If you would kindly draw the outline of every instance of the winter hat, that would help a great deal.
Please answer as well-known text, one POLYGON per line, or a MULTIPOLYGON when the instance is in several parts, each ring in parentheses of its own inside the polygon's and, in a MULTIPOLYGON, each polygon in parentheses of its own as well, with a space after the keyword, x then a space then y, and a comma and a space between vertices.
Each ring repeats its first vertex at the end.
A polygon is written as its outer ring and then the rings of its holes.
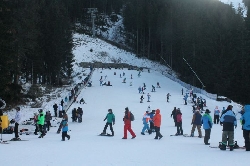
POLYGON ((205 113, 211 113, 211 112, 208 108, 207 110, 206 108, 205 113))
POLYGON ((108 109, 108 112, 112 112, 112 109, 108 109))
POLYGON ((125 110, 128 111, 129 111, 128 107, 126 107, 125 110))
POLYGON ((38 110, 39 114, 40 113, 44 111, 41 109, 38 110))

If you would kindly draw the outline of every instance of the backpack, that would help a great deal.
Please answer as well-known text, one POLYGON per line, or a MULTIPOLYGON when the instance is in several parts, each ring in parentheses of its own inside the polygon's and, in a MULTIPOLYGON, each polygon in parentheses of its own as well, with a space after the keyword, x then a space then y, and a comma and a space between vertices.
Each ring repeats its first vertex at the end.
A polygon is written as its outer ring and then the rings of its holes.
POLYGON ((130 112, 130 120, 133 121, 134 121, 134 116, 132 112, 130 112))

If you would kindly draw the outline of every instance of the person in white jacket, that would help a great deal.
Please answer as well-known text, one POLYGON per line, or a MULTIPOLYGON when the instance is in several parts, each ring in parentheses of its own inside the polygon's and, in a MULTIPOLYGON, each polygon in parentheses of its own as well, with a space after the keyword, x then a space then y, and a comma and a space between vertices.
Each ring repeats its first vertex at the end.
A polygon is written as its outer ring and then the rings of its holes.
POLYGON ((21 121, 21 118, 20 107, 16 107, 16 114, 14 119, 15 123, 14 131, 15 133, 15 139, 20 139, 18 133, 18 127, 21 121))

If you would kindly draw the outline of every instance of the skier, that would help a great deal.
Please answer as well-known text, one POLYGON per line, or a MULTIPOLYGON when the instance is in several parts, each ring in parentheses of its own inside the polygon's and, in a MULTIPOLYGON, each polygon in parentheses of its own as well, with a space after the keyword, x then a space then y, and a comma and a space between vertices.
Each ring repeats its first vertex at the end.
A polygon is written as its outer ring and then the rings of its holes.
POLYGON ((183 99, 184 99, 185 103, 184 105, 187 105, 187 101, 188 95, 186 94, 183 99))
POLYGON ((68 130, 68 124, 66 114, 64 114, 61 124, 62 126, 62 140, 60 141, 65 141, 65 137, 69 138, 67 139, 69 140, 70 139, 70 135, 67 134, 68 130))
POLYGON ((139 93, 141 93, 141 89, 142 91, 141 87, 140 85, 138 89, 139 93))
POLYGON ((159 139, 157 138, 161 139, 163 137, 160 132, 161 121, 161 117, 160 110, 158 109, 156 109, 156 113, 154 117, 153 116, 153 120, 155 128, 156 135, 154 139, 159 139))
POLYGON ((216 106, 214 110, 214 124, 218 124, 219 123, 219 119, 220 111, 218 108, 218 106, 216 106))
POLYGON ((131 75, 131 79, 133 79, 132 74, 131 75))
POLYGON ((143 103, 143 100, 144 98, 142 94, 140 98, 140 103, 143 103))
POLYGON ((205 130, 205 134, 204 141, 205 145, 210 145, 210 143, 208 143, 208 142, 210 138, 211 131, 212 125, 212 119, 210 115, 209 116, 210 110, 206 109, 205 113, 202 117, 202 119, 203 129, 205 130))
POLYGON ((19 138, 18 131, 18 127, 21 121, 21 118, 20 107, 16 107, 16 113, 15 118, 11 121, 15 123, 14 131, 15 135, 15 138, 12 139, 16 141, 18 140, 22 140, 19 138))
POLYGON ((125 109, 125 114, 123 119, 124 123, 124 137, 121 139, 127 139, 127 131, 129 131, 132 136, 132 138, 133 140, 136 136, 131 127, 131 113, 128 108, 127 106, 125 109))
POLYGON ((250 105, 245 105, 244 108, 244 113, 242 115, 241 119, 240 119, 242 123, 243 134, 244 140, 245 138, 245 143, 246 151, 250 151, 250 105))
POLYGON ((227 141, 230 147, 230 151, 233 151, 234 143, 234 126, 236 129, 237 125, 237 121, 234 112, 232 111, 232 107, 233 106, 229 105, 226 110, 224 114, 221 116, 220 121, 223 125, 222 142, 220 148, 222 150, 226 150, 227 141))
POLYGON ((176 121, 177 133, 174 135, 183 135, 182 122, 182 114, 180 110, 180 109, 179 107, 176 111, 176 121))
POLYGON ((201 120, 202 116, 198 110, 194 113, 191 124, 192 125, 191 134, 191 135, 189 136, 194 137, 194 133, 196 127, 197 128, 199 135, 199 136, 197 137, 202 138, 201 125, 202 125, 201 120))
POLYGON ((155 114, 155 110, 152 110, 149 114, 150 118, 149 123, 150 121, 150 129, 152 132, 156 132, 155 131, 154 125, 153 118, 155 114))
POLYGON ((115 122, 115 116, 112 111, 112 109, 108 109, 108 113, 105 118, 104 121, 106 121, 107 119, 107 121, 102 133, 100 134, 102 135, 106 135, 106 130, 109 125, 110 127, 110 131, 111 129, 112 136, 114 136, 114 131, 113 130, 112 123, 114 126, 115 122))
POLYGON ((37 121, 38 123, 38 118, 37 120, 38 116, 37 113, 34 113, 34 120, 35 130, 34 134, 37 135, 38 135, 37 132, 39 131, 37 121))
POLYGON ((41 135, 37 138, 43 138, 45 135, 43 128, 45 120, 45 116, 42 109, 37 110, 39 111, 38 120, 38 121, 37 123, 39 128, 40 134, 41 135))
POLYGON ((157 88, 161 88, 159 82, 157 82, 157 88))
POLYGON ((142 120, 143 122, 143 126, 144 124, 141 134, 144 135, 146 134, 144 132, 147 130, 150 135, 152 132, 149 127, 149 124, 148 123, 150 119, 149 112, 150 111, 146 111, 144 115, 143 116, 142 120))
POLYGON ((81 123, 82 122, 82 118, 83 112, 82 108, 78 107, 77 111, 78 119, 78 123, 81 123))
POLYGON ((147 95, 148 101, 146 102, 150 102, 151 95, 148 93, 147 95))
POLYGON ((77 122, 77 111, 75 107, 72 111, 72 122, 77 122))

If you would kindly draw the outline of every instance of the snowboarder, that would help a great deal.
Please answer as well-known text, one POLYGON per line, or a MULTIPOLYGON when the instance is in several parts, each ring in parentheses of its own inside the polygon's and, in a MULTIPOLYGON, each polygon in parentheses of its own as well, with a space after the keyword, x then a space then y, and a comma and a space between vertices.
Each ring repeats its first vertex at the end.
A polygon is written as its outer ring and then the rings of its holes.
POLYGON ((143 103, 143 100, 144 98, 142 94, 140 98, 140 103, 143 103))
POLYGON ((226 150, 227 143, 227 141, 230 147, 230 151, 233 151, 234 143, 234 126, 236 129, 237 125, 237 121, 234 112, 232 110, 232 105, 229 105, 226 110, 224 114, 221 116, 220 121, 223 125, 222 142, 222 143, 220 147, 221 150, 226 150))
POLYGON ((191 124, 192 125, 191 134, 191 135, 189 136, 194 137, 194 132, 196 127, 197 128, 199 135, 199 136, 197 137, 202 138, 201 125, 202 125, 201 120, 202 116, 199 111, 198 109, 193 115, 193 116, 191 124))
POLYGON ((123 119, 124 123, 124 137, 121 139, 127 139, 127 131, 129 131, 132 136, 132 138, 133 140, 136 136, 131 127, 131 113, 128 108, 127 106, 125 109, 125 114, 123 119))
POLYGON ((218 108, 218 106, 216 106, 214 110, 214 124, 218 124, 219 123, 219 119, 220 111, 218 108))
POLYGON ((81 99, 79 102, 81 105, 81 103, 86 104, 85 100, 82 98, 81 99))
POLYGON ((202 117, 202 119, 203 129, 205 130, 205 134, 204 141, 205 145, 210 145, 210 143, 208 143, 208 142, 210 138, 211 131, 212 125, 212 119, 210 115, 208 114, 211 113, 209 109, 206 109, 205 113, 202 117))
POLYGON ((115 116, 112 111, 112 109, 108 109, 108 113, 105 118, 104 121, 106 121, 107 119, 107 121, 102 133, 100 134, 102 135, 106 135, 106 130, 108 126, 110 126, 110 130, 112 134, 113 137, 114 135, 114 131, 113 130, 112 123, 114 126, 115 122, 115 116))
POLYGON ((179 107, 176 111, 176 123, 177 131, 176 135, 183 135, 182 122, 182 114, 180 109, 179 107))
POLYGON ((160 132, 161 121, 161 117, 160 110, 158 109, 156 109, 156 113, 154 117, 153 118, 154 125, 155 129, 156 135, 154 139, 159 139, 157 138, 161 139, 163 137, 160 132))
POLYGON ((148 93, 147 95, 148 101, 146 102, 150 102, 151 95, 148 93))
POLYGON ((155 86, 152 85, 152 92, 155 92, 155 86))

